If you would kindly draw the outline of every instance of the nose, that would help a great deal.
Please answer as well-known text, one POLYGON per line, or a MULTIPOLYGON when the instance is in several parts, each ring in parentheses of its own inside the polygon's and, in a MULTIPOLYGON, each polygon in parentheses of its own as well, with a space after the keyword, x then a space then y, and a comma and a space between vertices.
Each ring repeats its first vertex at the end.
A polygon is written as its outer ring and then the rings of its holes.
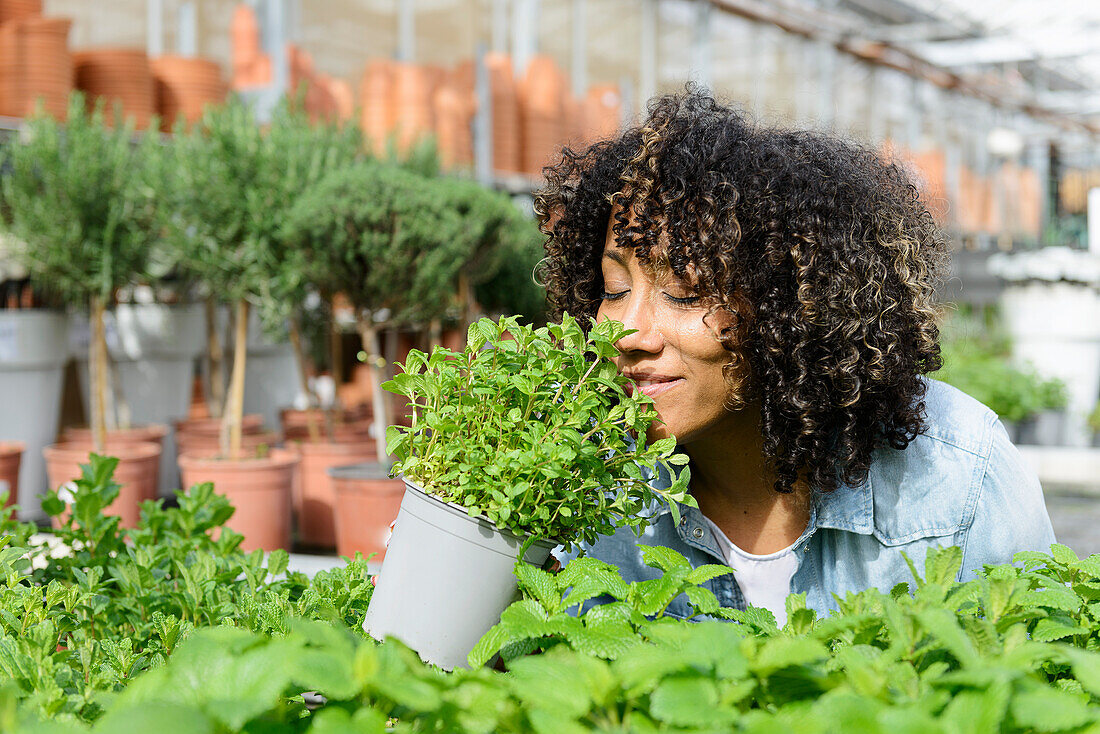
POLYGON ((651 298, 646 288, 638 288, 627 294, 625 306, 617 316, 627 328, 635 331, 618 340, 615 344, 620 353, 627 354, 633 352, 659 353, 664 345, 664 338, 659 327, 651 298))

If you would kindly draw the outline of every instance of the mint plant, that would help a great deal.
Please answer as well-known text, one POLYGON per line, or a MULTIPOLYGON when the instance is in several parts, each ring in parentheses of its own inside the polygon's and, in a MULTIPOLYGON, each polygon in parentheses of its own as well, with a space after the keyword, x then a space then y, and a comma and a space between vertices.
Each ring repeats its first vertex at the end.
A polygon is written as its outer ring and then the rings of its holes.
POLYGON ((689 504, 687 456, 675 453, 675 439, 669 438, 646 444, 646 430, 658 418, 648 396, 626 393, 627 379, 619 375, 613 361, 616 341, 628 332, 620 322, 595 322, 587 332, 568 314, 560 323, 537 329, 519 324, 515 316, 472 323, 464 352, 436 349, 429 355, 413 349, 397 375, 382 387, 409 399, 413 413, 411 427, 393 426, 388 429, 388 450, 398 458, 394 468, 433 495, 466 508, 471 516, 482 515, 501 528, 562 543, 590 542, 622 525, 639 530, 646 525, 646 510, 662 500, 678 515, 678 503, 689 504), (669 490, 653 490, 646 478, 662 464, 683 467, 669 490))

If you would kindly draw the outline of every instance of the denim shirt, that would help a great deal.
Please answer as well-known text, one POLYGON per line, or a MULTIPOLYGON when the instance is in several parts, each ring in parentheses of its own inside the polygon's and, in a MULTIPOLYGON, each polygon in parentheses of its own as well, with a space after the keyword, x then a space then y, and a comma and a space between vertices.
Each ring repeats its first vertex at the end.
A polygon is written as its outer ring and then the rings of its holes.
MULTIPOLYGON (((1038 479, 1024 464, 996 415, 982 404, 945 383, 927 379, 926 428, 905 450, 882 448, 875 453, 866 481, 857 486, 842 486, 832 492, 815 492, 809 523, 794 545, 800 563, 790 583, 790 593, 805 593, 807 606, 823 613, 838 606, 834 597, 874 587, 886 592, 900 582, 912 582, 912 575, 902 555, 904 551, 923 575, 924 556, 931 547, 958 545, 963 551, 958 580, 965 581, 986 564, 1010 563, 1014 553, 1023 550, 1048 551, 1055 539, 1038 479)), ((564 565, 582 551, 619 567, 627 582, 655 578, 662 573, 643 564, 639 545, 664 545, 684 555, 695 566, 711 563, 726 564, 714 536, 698 509, 683 507, 680 524, 675 524, 667 506, 656 507, 649 527, 639 536, 624 528, 570 554, 556 553, 564 565)), ((744 609, 746 604, 733 572, 706 583, 723 606, 744 609)), ((681 618, 690 614, 686 596, 680 596, 666 612, 681 618)), ((668 487, 667 473, 663 472, 653 486, 668 487)))

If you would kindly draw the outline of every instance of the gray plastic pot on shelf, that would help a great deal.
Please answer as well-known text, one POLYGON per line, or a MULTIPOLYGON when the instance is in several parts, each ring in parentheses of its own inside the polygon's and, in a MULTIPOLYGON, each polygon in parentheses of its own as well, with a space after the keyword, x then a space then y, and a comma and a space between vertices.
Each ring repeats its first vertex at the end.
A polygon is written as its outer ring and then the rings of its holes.
MULTIPOLYGON (((463 507, 438 500, 405 478, 406 490, 377 584, 364 620, 364 630, 377 640, 393 636, 416 650, 423 660, 447 670, 466 666, 468 652, 499 619, 502 612, 517 596, 517 586, 513 568, 525 539, 498 528, 484 518, 470 518, 463 507)), ((540 566, 545 564, 555 543, 537 541, 527 550, 525 561, 540 566)))
POLYGON ((22 519, 35 519, 43 517, 38 505, 40 494, 48 487, 42 449, 56 441, 58 431, 64 367, 67 361, 68 317, 62 312, 36 310, 0 310, 0 441, 19 441, 26 445, 20 473, 18 499, 22 519))

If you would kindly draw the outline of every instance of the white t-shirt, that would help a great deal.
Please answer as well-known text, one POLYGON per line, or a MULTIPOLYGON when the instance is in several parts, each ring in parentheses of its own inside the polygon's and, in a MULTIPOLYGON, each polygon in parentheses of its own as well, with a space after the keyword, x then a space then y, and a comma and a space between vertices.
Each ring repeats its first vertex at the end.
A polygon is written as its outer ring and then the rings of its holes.
POLYGON ((790 592, 790 582, 798 567, 798 560, 793 544, 776 552, 764 555, 756 555, 745 552, 731 542, 722 530, 709 519, 704 517, 705 521, 714 533, 719 549, 730 567, 734 569, 734 576, 747 603, 752 606, 766 608, 774 614, 779 628, 786 624, 785 601, 790 592))

